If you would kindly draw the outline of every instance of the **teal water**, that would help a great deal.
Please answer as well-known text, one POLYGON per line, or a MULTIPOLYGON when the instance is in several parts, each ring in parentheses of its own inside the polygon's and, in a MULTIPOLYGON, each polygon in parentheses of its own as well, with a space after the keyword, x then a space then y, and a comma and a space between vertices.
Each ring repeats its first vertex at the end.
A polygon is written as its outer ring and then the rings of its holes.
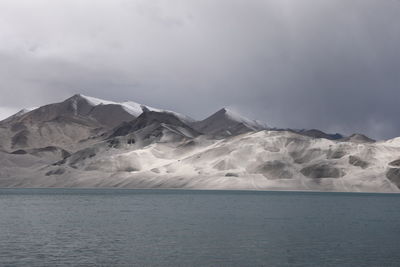
POLYGON ((400 266, 400 195, 386 194, 280 192, 142 190, 20 189, 0 189, 0 266, 400 266))

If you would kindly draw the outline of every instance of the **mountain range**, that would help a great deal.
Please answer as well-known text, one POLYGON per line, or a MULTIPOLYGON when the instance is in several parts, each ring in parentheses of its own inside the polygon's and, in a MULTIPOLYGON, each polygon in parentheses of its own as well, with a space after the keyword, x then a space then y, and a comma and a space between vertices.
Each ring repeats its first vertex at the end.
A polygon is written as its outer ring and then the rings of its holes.
POLYGON ((400 138, 381 141, 376 141, 361 134, 346 135, 325 133, 316 129, 284 129, 272 128, 262 122, 246 118, 224 107, 203 120, 198 121, 177 112, 155 108, 130 101, 119 103, 77 94, 59 103, 55 103, 32 109, 25 109, 0 122, 0 187, 97 187, 152 188, 219 189, 343 191, 364 192, 400 192, 400 138))

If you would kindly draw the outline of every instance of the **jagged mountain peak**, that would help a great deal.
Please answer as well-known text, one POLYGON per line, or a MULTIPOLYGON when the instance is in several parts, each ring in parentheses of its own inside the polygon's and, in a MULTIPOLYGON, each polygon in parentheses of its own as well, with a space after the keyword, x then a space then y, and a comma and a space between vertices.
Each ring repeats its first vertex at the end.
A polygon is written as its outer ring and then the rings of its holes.
POLYGON ((206 134, 217 136, 227 136, 234 135, 246 132, 266 129, 269 127, 265 124, 255 120, 251 120, 228 108, 224 107, 219 110, 210 116, 203 120, 195 123, 193 125, 195 129, 206 134))
POLYGON ((230 110, 228 108, 224 107, 222 108, 216 112, 214 113, 217 114, 225 114, 230 112, 230 110))
POLYGON ((223 115, 235 117, 242 118, 243 116, 229 108, 225 107, 223 107, 213 114, 210 116, 217 115, 223 115))
POLYGON ((227 116, 232 120, 247 124, 248 126, 252 127, 256 130, 262 129, 266 129, 269 127, 264 123, 263 122, 256 120, 252 120, 245 117, 237 112, 236 112, 231 109, 224 107, 218 112, 220 112, 226 116, 227 116))

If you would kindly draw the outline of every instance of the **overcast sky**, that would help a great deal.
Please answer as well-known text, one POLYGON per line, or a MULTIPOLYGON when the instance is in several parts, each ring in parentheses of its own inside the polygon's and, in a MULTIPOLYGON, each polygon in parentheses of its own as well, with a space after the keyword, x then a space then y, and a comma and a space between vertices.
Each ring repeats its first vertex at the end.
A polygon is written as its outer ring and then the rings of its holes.
POLYGON ((206 117, 221 107, 229 107, 251 118, 262 120, 271 126, 299 128, 317 128, 330 132, 340 132, 347 134, 362 132, 374 138, 388 138, 400 135, 400 1, 393 0, 164 0, 0 0, 0 119, 20 109, 60 101, 76 93, 118 101, 131 100, 157 107, 171 109, 199 119, 206 117))

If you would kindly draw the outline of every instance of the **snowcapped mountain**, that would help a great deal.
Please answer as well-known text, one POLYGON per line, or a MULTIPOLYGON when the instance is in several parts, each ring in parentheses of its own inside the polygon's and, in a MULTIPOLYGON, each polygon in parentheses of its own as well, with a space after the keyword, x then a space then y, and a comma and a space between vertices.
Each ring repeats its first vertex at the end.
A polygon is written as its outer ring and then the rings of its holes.
POLYGON ((137 117, 141 115, 144 109, 151 111, 173 114, 185 122, 188 123, 194 122, 194 119, 191 118, 185 115, 172 111, 159 109, 155 108, 145 105, 139 104, 135 102, 131 101, 121 102, 114 102, 97 98, 87 96, 79 94, 78 96, 86 100, 90 105, 98 107, 111 106, 118 106, 120 107, 130 114, 136 118, 137 117))
POLYGON ((20 149, 40 148, 50 146, 59 147, 68 151, 73 150, 80 146, 80 142, 93 136, 107 129, 112 128, 124 121, 128 121, 136 118, 119 106, 115 105, 102 106, 102 105, 95 106, 85 98, 79 95, 76 95, 62 102, 46 105, 25 113, 13 116, 0 122, 0 146, 3 150, 12 151, 20 149))
POLYGON ((344 137, 338 134, 331 135, 318 130, 286 130, 272 129, 259 122, 245 118, 230 110, 224 108, 202 121, 194 121, 183 115, 170 111, 162 110, 131 102, 119 103, 76 94, 65 101, 18 113, 0 122, 0 187, 113 187, 136 188, 187 188, 220 189, 289 190, 357 191, 400 192, 400 138, 377 142, 361 134, 344 137))
POLYGON ((0 137, 4 137, 0 140, 0 149, 11 151, 18 149, 29 148, 39 148, 49 146, 53 146, 68 150, 76 150, 83 144, 85 140, 92 139, 101 134, 111 130, 123 123, 131 121, 135 119, 142 114, 144 109, 167 114, 171 114, 186 122, 190 123, 194 120, 186 116, 175 112, 153 108, 130 101, 121 103, 114 102, 86 96, 80 94, 76 94, 62 102, 47 105, 28 111, 21 111, 14 115, 0 122, 0 137))
POLYGON ((244 117, 233 111, 226 108, 223 108, 218 111, 207 118, 201 121, 193 123, 193 127, 200 132, 217 137, 223 137, 235 135, 253 131, 263 130, 268 128, 267 125, 255 120, 251 120, 244 117))

